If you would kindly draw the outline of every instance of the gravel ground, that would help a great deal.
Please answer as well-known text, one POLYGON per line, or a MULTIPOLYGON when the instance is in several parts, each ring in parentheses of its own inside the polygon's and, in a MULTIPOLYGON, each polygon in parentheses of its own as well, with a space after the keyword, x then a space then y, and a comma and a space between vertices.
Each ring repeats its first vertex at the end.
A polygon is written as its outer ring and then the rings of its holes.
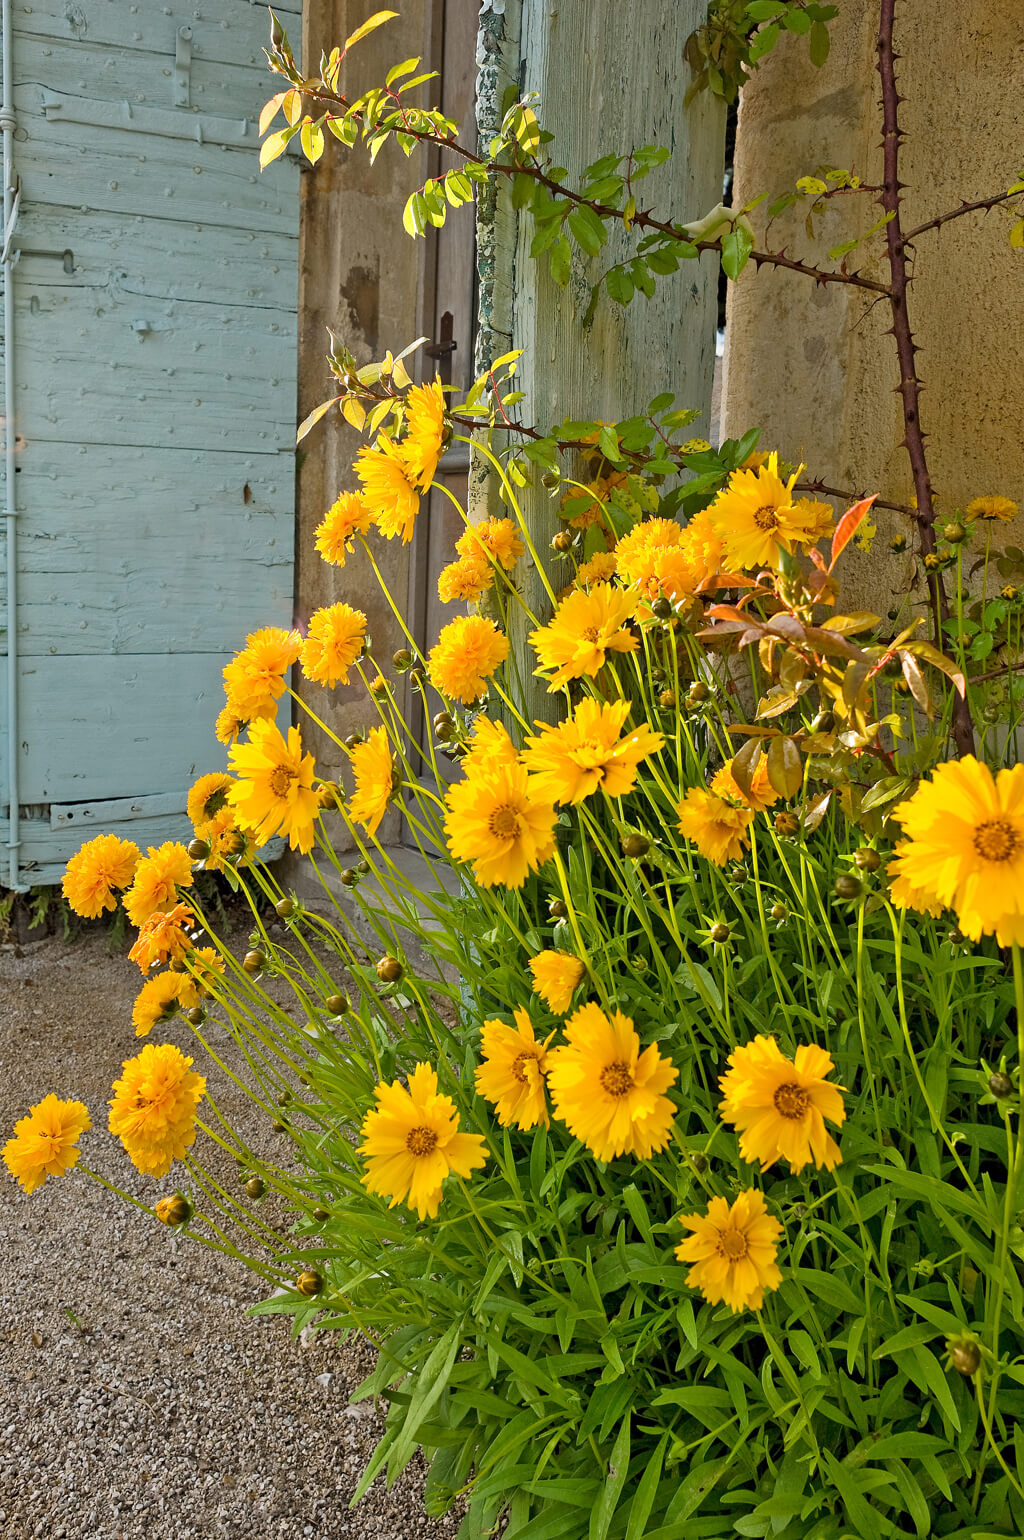
MULTIPOLYGON (((369 1350, 322 1335, 300 1345, 283 1317, 247 1317, 246 1307, 266 1294, 266 1286, 241 1265, 175 1235, 80 1173, 53 1180, 28 1199, 2 1169, 0 1176, 0 1523, 2 1539, 209 1540, 243 1536, 261 1540, 453 1536, 457 1520, 430 1521, 421 1508, 422 1470, 413 1465, 389 1494, 380 1480, 355 1511, 347 1506, 381 1429, 371 1402, 349 1405, 350 1392, 373 1367, 369 1350)), ((149 1204, 170 1185, 138 1176, 105 1128, 108 1091, 123 1058, 137 1050, 129 1017, 140 974, 128 958, 110 955, 101 934, 69 946, 52 939, 0 955, 0 1143, 17 1118, 48 1091, 87 1102, 95 1127, 83 1140, 83 1160, 149 1204)), ((216 1081, 198 1057, 221 1106, 258 1148, 267 1141, 240 1094, 216 1081)), ((188 1051, 192 1040, 184 1025, 161 1034, 188 1051)), ((216 1173, 237 1183, 233 1165, 216 1173)))

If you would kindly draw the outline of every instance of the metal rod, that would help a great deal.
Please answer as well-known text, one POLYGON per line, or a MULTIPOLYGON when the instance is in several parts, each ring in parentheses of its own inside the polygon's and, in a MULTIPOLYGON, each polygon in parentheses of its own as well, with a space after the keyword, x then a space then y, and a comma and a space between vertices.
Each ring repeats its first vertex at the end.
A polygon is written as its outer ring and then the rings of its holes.
POLYGON ((8 855, 8 886, 15 891, 25 891, 20 875, 19 855, 20 843, 18 767, 17 544, 16 470, 15 385, 14 359, 15 351, 13 282, 14 257, 11 248, 18 198, 17 180, 14 171, 13 146, 16 123, 13 100, 11 0, 0 0, 0 25, 2 29, 2 102, 0 106, 0 128, 2 132, 4 249, 2 255, 3 297, 5 502, 7 590, 7 742, 9 806, 8 855))

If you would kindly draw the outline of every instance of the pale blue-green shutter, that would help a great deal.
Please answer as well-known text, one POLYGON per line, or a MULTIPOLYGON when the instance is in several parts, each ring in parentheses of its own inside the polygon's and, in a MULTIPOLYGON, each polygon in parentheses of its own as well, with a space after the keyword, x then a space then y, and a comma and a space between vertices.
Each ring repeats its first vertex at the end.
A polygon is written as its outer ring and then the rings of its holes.
MULTIPOLYGON (((269 13, 246 0, 159 5, 137 0, 45 0, 13 7, 14 157, 21 193, 16 233, 14 362, 17 454, 19 885, 54 881, 83 838, 107 828, 145 844, 188 836, 184 797, 194 777, 225 762, 213 735, 223 664, 251 628, 292 620, 298 201, 298 166, 287 156, 260 174, 256 118, 275 86, 263 55, 269 13)), ((7 687, 0 681, 0 861, 8 839, 7 687)), ((276 6, 297 42, 300 0, 276 6)))

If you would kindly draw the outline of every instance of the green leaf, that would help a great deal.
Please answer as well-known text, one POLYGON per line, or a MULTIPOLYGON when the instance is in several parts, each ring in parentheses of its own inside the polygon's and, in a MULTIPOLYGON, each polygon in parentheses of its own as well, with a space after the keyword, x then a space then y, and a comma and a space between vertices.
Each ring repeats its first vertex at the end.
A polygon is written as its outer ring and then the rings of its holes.
POLYGON ((624 1417, 609 1460, 607 1475, 596 1505, 591 1511, 588 1540, 606 1540, 614 1513, 628 1474, 631 1437, 631 1418, 628 1412, 624 1417))
POLYGON ((655 1503, 666 1451, 671 1435, 664 1433, 650 1456, 629 1507, 627 1523, 624 1540, 643 1540, 648 1519, 655 1503))
POLYGON ((563 235, 559 235, 556 241, 551 245, 549 257, 549 266, 552 278, 559 287, 565 288, 569 280, 571 269, 571 249, 567 238, 563 235))
POLYGON ((753 242, 745 226, 739 225, 724 235, 721 242, 722 268, 728 278, 735 280, 742 271, 753 248, 753 242))
POLYGON ((830 49, 830 37, 826 26, 821 21, 817 21, 812 24, 809 37, 809 56, 812 64, 819 68, 824 65, 829 55, 830 49))
POLYGON ((619 266, 610 270, 605 279, 605 284, 609 297, 618 304, 625 306, 629 304, 634 294, 634 285, 631 277, 627 271, 619 266))
POLYGON ((344 46, 345 51, 391 19, 395 18, 400 14, 396 11, 382 10, 373 14, 346 39, 344 46))

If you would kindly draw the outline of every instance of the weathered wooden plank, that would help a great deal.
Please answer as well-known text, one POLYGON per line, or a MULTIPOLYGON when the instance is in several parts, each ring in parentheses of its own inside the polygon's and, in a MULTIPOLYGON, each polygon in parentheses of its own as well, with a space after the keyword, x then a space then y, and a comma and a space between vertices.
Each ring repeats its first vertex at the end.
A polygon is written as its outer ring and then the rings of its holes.
MULTIPOLYGON (((213 736, 214 721, 223 703, 221 671, 225 658, 212 653, 110 657, 91 655, 26 658, 21 661, 19 715, 22 756, 19 771, 20 800, 25 803, 71 802, 169 792, 191 785, 197 776, 224 763, 224 751, 213 736)), ((6 763, 0 762, 0 806, 8 801, 6 763)), ((6 718, 6 673, 0 686, 0 721, 6 718)))
POLYGON ((185 813, 187 803, 187 793, 185 788, 175 792, 121 799, 106 799, 92 802, 52 803, 49 809, 50 828, 104 828, 113 822, 129 820, 144 820, 185 813))
MULTIPOLYGON (((292 616, 292 504, 294 461, 290 450, 279 457, 33 442, 23 452, 17 488, 21 505, 19 551, 19 650, 25 654, 108 652, 233 652, 249 630, 264 624, 290 624, 292 616)), ((0 542, 0 603, 5 602, 5 544, 0 542)), ((7 650, 0 634, 0 656, 7 650)))
MULTIPOLYGON (((67 862, 86 841, 99 833, 112 833, 134 842, 143 852, 168 840, 187 842, 193 837, 192 826, 184 813, 124 820, 101 821, 80 830, 72 827, 52 828, 40 817, 20 820, 21 849, 20 853, 25 883, 35 886, 57 884, 61 881, 67 862)), ((286 848, 284 840, 274 838, 260 853, 261 862, 278 860, 286 848)), ((0 818, 0 849, 8 838, 8 820, 0 818)))
MULTIPOLYGON (((126 50, 174 54, 174 37, 180 25, 191 27, 193 60, 207 60, 253 66, 272 82, 261 46, 269 37, 269 18, 266 8, 255 0, 204 0, 198 5, 153 6, 138 2, 133 9, 116 0, 33 0, 33 4, 13 6, 16 33, 33 35, 44 40, 58 39, 126 50)), ((294 51, 299 54, 302 0, 275 0, 274 9, 285 27, 294 51)))
POLYGON ((298 164, 286 155, 260 173, 255 136, 252 149, 237 149, 215 144, 194 144, 124 127, 104 127, 46 120, 43 114, 43 91, 31 84, 15 91, 20 131, 26 136, 18 142, 17 165, 23 188, 23 205, 52 204, 74 209, 111 211, 125 217, 138 215, 213 225, 222 223, 234 229, 294 233, 298 164))

